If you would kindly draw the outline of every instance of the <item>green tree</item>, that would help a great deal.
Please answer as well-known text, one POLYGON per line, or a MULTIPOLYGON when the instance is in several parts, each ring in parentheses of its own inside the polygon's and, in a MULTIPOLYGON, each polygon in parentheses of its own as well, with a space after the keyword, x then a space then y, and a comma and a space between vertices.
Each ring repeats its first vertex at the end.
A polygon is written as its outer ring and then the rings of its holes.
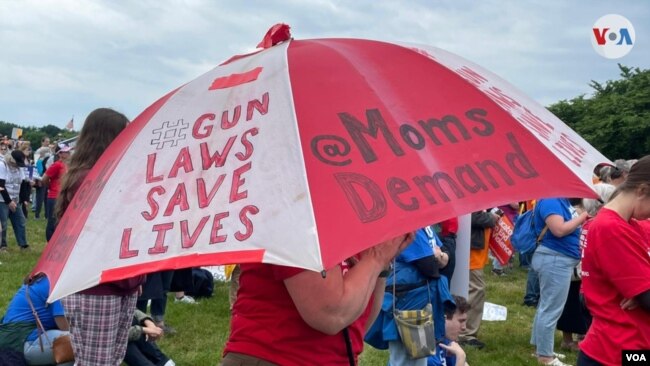
POLYGON ((627 67, 619 64, 621 79, 607 81, 604 85, 595 81, 591 82, 590 86, 594 89, 594 94, 589 98, 582 95, 569 101, 563 100, 551 105, 547 108, 571 127, 597 149, 611 160, 620 158, 627 159, 638 158, 650 152, 650 71, 627 67))

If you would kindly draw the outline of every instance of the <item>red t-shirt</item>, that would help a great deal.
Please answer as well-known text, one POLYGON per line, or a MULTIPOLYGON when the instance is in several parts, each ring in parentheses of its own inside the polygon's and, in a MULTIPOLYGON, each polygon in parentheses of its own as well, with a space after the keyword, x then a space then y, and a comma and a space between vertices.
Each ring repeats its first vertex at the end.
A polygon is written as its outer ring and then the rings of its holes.
POLYGON ((582 285, 588 308, 593 317, 593 322, 584 341, 580 343, 581 350, 591 358, 605 365, 620 365, 622 360, 622 350, 650 350, 650 313, 638 307, 632 310, 622 310, 620 304, 622 300, 632 298, 650 289, 650 243, 646 230, 635 220, 626 221, 615 212, 603 207, 588 227, 582 265, 582 285))
POLYGON ((65 165, 61 160, 57 160, 46 170, 45 174, 50 178, 50 182, 48 186, 48 191, 47 198, 57 198, 60 190, 60 186, 61 180, 63 176, 67 169, 65 165))
MULTIPOLYGON (((284 280, 304 271, 301 269, 264 264, 241 264, 240 286, 231 319, 231 333, 224 350, 224 355, 230 352, 245 354, 284 366, 314 364, 325 365, 350 365, 343 331, 335 335, 328 335, 312 328, 302 320, 284 284, 284 280)), ((371 309, 372 298, 362 315, 348 329, 355 358, 362 352, 365 325, 371 309)))

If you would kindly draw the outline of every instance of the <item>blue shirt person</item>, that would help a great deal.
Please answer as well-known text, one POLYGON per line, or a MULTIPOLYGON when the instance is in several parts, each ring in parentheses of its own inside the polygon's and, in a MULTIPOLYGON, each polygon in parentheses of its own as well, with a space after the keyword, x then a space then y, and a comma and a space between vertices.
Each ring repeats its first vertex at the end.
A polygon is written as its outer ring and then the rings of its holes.
POLYGON ((415 239, 409 246, 396 257, 395 262, 394 272, 389 275, 381 311, 377 319, 368 332, 364 341, 376 348, 383 349, 390 349, 389 365, 426 365, 426 358, 412 360, 407 356, 398 333, 393 316, 393 284, 395 292, 395 308, 399 310, 417 310, 422 309, 430 302, 433 307, 436 339, 443 339, 445 335, 444 330, 444 310, 446 305, 454 307, 446 277, 440 275, 438 269, 438 263, 434 255, 434 244, 438 252, 440 240, 436 236, 435 232, 429 228, 424 228, 417 231, 415 239))

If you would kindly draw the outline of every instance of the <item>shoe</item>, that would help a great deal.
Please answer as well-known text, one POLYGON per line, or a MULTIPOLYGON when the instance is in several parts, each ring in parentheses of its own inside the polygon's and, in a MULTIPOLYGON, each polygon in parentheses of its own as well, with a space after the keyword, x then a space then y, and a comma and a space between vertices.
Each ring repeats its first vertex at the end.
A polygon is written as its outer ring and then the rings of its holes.
POLYGON ((483 349, 485 347, 485 343, 480 341, 477 339, 475 338, 471 338, 473 339, 465 340, 458 343, 462 346, 468 346, 476 348, 479 350, 483 349))
POLYGON ((7 247, 3 246, 1 247, 0 248, 0 253, 6 253, 8 251, 7 247))
MULTIPOLYGON (((553 356, 556 358, 560 360, 562 360, 566 359, 566 355, 565 354, 555 353, 554 351, 553 356)), ((537 358, 539 356, 535 353, 533 353, 532 352, 531 357, 537 358)))
POLYGON ((504 271, 503 269, 494 269, 493 267, 492 272, 493 274, 497 276, 505 276, 507 275, 504 271))
POLYGON ((26 251, 30 249, 30 246, 28 245, 24 245, 26 246, 22 246, 20 247, 21 251, 26 251))
POLYGON ((197 304, 196 300, 193 297, 185 295, 183 297, 179 298, 175 298, 175 303, 196 304, 197 304))
POLYGON ((569 364, 566 364, 556 357, 557 358, 555 358, 549 362, 546 362, 538 361, 540 365, 555 366, 573 366, 569 364))
POLYGON ((538 302, 534 301, 525 301, 521 304, 524 306, 526 306, 536 308, 538 306, 538 302))

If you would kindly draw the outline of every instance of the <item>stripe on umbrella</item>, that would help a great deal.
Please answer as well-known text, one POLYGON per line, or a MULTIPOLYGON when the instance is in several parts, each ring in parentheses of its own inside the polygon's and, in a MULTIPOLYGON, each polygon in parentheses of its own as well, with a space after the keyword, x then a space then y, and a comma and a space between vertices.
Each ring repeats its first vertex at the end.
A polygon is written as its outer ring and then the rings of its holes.
POLYGON ((242 73, 234 73, 230 75, 224 77, 220 77, 214 80, 212 84, 209 88, 209 90, 225 89, 254 81, 258 78, 263 69, 262 67, 256 67, 255 69, 242 73))

